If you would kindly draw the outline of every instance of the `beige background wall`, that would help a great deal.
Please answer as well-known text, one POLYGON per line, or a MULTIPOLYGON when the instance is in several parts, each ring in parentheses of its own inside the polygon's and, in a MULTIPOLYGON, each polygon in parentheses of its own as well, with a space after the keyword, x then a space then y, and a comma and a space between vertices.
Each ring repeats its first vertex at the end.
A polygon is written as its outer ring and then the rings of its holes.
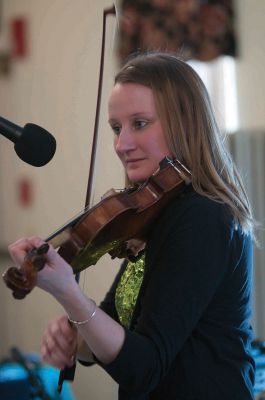
MULTIPOLYGON (((27 17, 29 33, 28 39, 29 53, 25 59, 13 60, 10 77, 0 76, 0 114, 21 126, 28 122, 33 122, 48 129, 56 138, 58 147, 54 159, 44 168, 33 168, 20 161, 13 150, 10 142, 0 136, 0 217, 0 248, 5 249, 7 244, 22 236, 36 234, 46 237, 75 213, 81 209, 84 203, 95 110, 100 53, 103 9, 113 4, 107 0, 2 0, 3 8, 1 37, 8 47, 8 26, 10 19, 19 16, 27 17), (33 202, 30 208, 22 207, 18 200, 18 184, 21 178, 31 181, 33 191, 33 202)), ((263 18, 265 11, 265 0, 237 0, 237 23, 240 43, 239 56, 236 63, 240 124, 241 128, 265 128, 265 80, 262 69, 265 64, 265 53, 264 48, 265 30, 263 18)), ((3 356, 11 345, 16 345, 25 351, 39 351, 41 336, 47 321, 61 311, 57 304, 47 295, 37 289, 23 302, 14 301, 0 280, 0 310, 1 330, 0 351, 3 356)), ((115 22, 111 17, 108 21, 108 38, 100 129, 100 138, 95 190, 95 201, 110 187, 123 187, 123 177, 119 164, 112 157, 111 133, 106 123, 106 98, 111 86, 115 62, 113 45, 115 40, 115 22)), ((77 399, 117 399, 117 387, 100 368, 87 369, 78 366, 74 388, 77 399)), ((88 295, 100 301, 117 271, 118 263, 110 262, 106 256, 98 265, 88 270, 81 284, 88 295)))
MULTIPOLYGON (((103 9, 112 6, 112 2, 105 0, 96 1, 88 0, 8 0, 3 2, 3 31, 7 37, 9 20, 21 16, 27 17, 29 54, 25 59, 12 60, 10 77, 0 77, 0 115, 22 126, 28 122, 33 122, 45 128, 55 136, 57 141, 57 151, 52 161, 43 168, 34 168, 22 162, 13 151, 11 142, 7 141, 4 137, 0 137, 0 183, 1 187, 0 208, 1 221, 0 232, 0 248, 5 249, 7 244, 22 236, 32 235, 47 236, 82 209, 85 198, 97 95, 102 29, 103 9), (18 200, 18 184, 22 178, 31 181, 33 192, 33 202, 30 208, 23 207, 18 200)), ((0 350, 2 355, 6 355, 10 346, 17 345, 24 351, 39 351, 42 333, 49 319, 57 315, 62 311, 52 298, 36 289, 24 302, 15 301, 0 280, 0 310, 1 330, 0 350)), ((94 193, 94 202, 110 187, 123 187, 123 174, 117 161, 113 160, 111 133, 106 123, 106 99, 112 83, 115 60, 114 48, 115 38, 115 18, 109 17, 107 21, 107 39, 102 108, 99 130, 99 151, 96 168, 96 183, 94 193)), ((116 385, 98 366, 89 370, 78 366, 74 388, 77 399, 116 399, 116 385)), ((107 257, 86 273, 81 280, 81 284, 88 295, 99 301, 107 290, 118 267, 118 263, 111 263, 107 257)))

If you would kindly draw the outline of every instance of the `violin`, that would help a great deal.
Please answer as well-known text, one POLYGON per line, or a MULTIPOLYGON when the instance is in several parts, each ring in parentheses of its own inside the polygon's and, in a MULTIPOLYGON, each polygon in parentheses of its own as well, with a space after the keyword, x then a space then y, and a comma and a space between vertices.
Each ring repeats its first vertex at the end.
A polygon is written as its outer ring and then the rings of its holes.
POLYGON ((171 199, 181 194, 191 180, 191 174, 185 166, 178 160, 172 160, 167 157, 160 162, 160 167, 147 181, 135 188, 130 188, 117 192, 112 188, 108 193, 99 203, 85 211, 81 216, 75 218, 46 239, 46 243, 38 248, 30 251, 26 256, 23 263, 19 268, 11 267, 4 272, 3 279, 7 287, 11 289, 16 299, 23 299, 36 286, 37 274, 45 265, 45 256, 50 244, 55 248, 59 248, 58 252, 72 267, 75 274, 92 265, 95 265, 102 256, 108 253, 114 258, 129 258, 138 254, 130 248, 130 243, 145 243, 154 224, 164 208, 169 203, 171 199))

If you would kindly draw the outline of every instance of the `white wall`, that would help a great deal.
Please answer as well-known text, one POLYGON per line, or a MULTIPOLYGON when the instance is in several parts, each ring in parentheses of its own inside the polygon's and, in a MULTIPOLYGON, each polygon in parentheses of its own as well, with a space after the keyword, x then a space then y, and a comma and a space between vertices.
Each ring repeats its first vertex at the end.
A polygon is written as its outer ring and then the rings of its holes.
POLYGON ((239 46, 239 53, 236 62, 236 71, 238 100, 239 126, 240 130, 236 140, 237 145, 235 151, 235 156, 246 185, 254 211, 254 216, 261 225, 261 229, 257 230, 257 236, 260 243, 260 247, 254 249, 254 288, 253 303, 254 309, 253 322, 256 337, 264 341, 265 335, 265 303, 265 245, 264 241, 265 237, 264 231, 265 221, 265 202, 264 198, 265 182, 264 145, 265 141, 264 137, 265 133, 265 79, 264 75, 265 55, 264 43, 265 39, 265 28, 264 24, 265 4, 264 0, 236 0, 237 12, 237 27, 239 46))
MULTIPOLYGON (((4 249, 6 245, 20 237, 35 234, 46 237, 84 207, 96 104, 101 45, 103 9, 112 6, 113 2, 108 0, 95 1, 91 0, 3 0, 3 33, 7 36, 10 19, 19 16, 27 17, 29 33, 28 37, 29 55, 24 59, 13 59, 11 75, 7 77, 0 76, 0 115, 22 126, 28 122, 33 122, 45 128, 55 136, 57 141, 57 149, 54 159, 43 168, 34 168, 22 162, 13 151, 11 143, 6 139, 0 136, 0 183, 1 187, 0 210, 1 219, 0 230, 0 247, 4 249), (32 182, 34 198, 32 206, 26 209, 18 201, 17 184, 22 177, 32 182)), ((36 289, 28 298, 20 302, 13 299, 1 281, 0 297, 1 299, 0 320, 5 322, 1 327, 1 355, 6 354, 10 346, 17 345, 24 351, 39 351, 42 333, 49 319, 62 311, 52 298, 36 289)), ((99 144, 101 148, 97 162, 95 200, 108 189, 113 186, 120 188, 123 184, 123 174, 118 162, 113 161, 112 144, 112 135, 107 125, 106 102, 112 82, 115 61, 114 48, 115 18, 109 17, 107 21, 107 42, 101 120, 99 128, 99 144)), ((117 398, 117 387, 98 366, 89 370, 83 367, 78 367, 74 388, 76 396, 79 400, 86 399, 89 393, 90 399, 117 398)), ((119 265, 106 258, 86 272, 85 284, 81 277, 81 284, 87 294, 97 301, 101 299, 111 283, 119 265)), ((10 266, 8 262, 2 268, 10 266)))
MULTIPOLYGON (((3 2, 4 29, 8 30, 8 23, 12 17, 23 15, 28 19, 29 31, 29 56, 24 59, 13 60, 11 76, 7 78, 1 77, 0 114, 14 122, 23 126, 26 122, 33 122, 53 133, 57 140, 57 151, 53 160, 44 168, 33 168, 22 162, 11 149, 11 143, 1 137, 1 162, 4 167, 1 171, 1 178, 6 191, 2 192, 2 203, 4 208, 1 241, 3 245, 22 235, 35 234, 46 235, 76 212, 80 211, 84 204, 95 113, 100 56, 102 16, 103 8, 113 4, 106 0, 96 4, 92 1, 78 0, 74 2, 65 0, 42 1, 38 0, 14 0, 3 2), (17 198, 17 183, 22 176, 28 178, 32 183, 35 196, 34 202, 30 210, 19 205, 17 198)), ((106 100, 110 85, 112 84, 114 55, 113 29, 108 30, 109 41, 106 54, 106 84, 102 100, 106 100)), ((109 188, 106 184, 116 183, 114 176, 113 158, 108 158, 108 151, 100 164, 108 178, 105 182, 105 190, 109 188)), ((104 146, 110 147, 111 135, 106 123, 105 103, 103 101, 100 131, 100 136, 104 135, 104 146)), ((110 17, 109 26, 113 28, 113 18, 110 17)))
POLYGON ((264 44, 265 40, 265 27, 264 23, 265 7, 265 0, 236 0, 237 16, 236 20, 239 45, 239 53, 236 65, 237 81, 239 108, 239 112, 240 128, 245 129, 265 129, 265 78, 264 74, 265 52, 264 44))

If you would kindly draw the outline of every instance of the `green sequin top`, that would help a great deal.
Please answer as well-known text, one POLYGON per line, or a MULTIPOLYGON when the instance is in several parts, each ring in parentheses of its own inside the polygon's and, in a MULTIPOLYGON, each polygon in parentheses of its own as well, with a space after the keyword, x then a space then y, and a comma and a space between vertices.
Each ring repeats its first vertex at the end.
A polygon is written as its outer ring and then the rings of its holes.
POLYGON ((129 261, 124 272, 116 289, 115 298, 115 304, 116 308, 121 324, 128 328, 130 325, 131 320, 136 302, 143 279, 144 273, 145 259, 144 261, 144 255, 135 262, 129 261))

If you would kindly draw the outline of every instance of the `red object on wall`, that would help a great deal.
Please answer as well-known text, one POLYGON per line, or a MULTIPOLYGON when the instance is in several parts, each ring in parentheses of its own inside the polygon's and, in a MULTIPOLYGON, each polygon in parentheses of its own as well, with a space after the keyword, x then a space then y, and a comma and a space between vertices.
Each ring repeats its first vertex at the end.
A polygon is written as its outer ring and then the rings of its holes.
POLYGON ((12 51, 12 55, 15 57, 25 57, 27 54, 27 22, 25 18, 23 17, 19 17, 21 18, 16 18, 11 20, 11 35, 12 51))
POLYGON ((19 179, 18 184, 18 198, 20 205, 24 207, 30 207, 33 201, 33 192, 32 181, 28 178, 24 177, 26 178, 23 178, 19 179))

